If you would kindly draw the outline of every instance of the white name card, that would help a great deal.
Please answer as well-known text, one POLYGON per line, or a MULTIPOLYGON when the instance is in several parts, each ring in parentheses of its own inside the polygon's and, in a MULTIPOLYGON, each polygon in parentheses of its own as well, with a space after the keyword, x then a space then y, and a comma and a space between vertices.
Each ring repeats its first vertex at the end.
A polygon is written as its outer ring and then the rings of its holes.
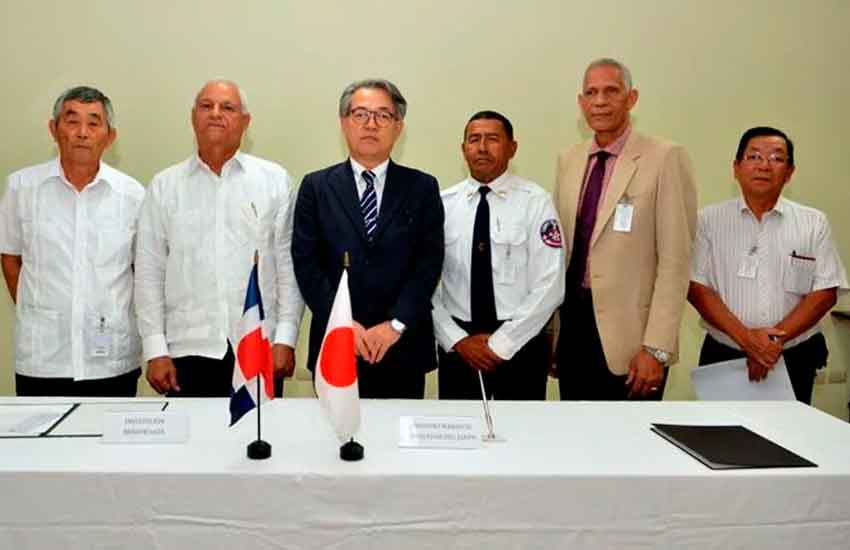
POLYGON ((104 414, 104 426, 102 443, 140 443, 144 444, 185 443, 189 438, 189 420, 187 414, 175 412, 109 412, 104 414))
POLYGON ((411 448, 439 448, 472 449, 481 447, 482 424, 481 419, 476 417, 432 416, 401 416, 399 424, 399 446, 411 448))

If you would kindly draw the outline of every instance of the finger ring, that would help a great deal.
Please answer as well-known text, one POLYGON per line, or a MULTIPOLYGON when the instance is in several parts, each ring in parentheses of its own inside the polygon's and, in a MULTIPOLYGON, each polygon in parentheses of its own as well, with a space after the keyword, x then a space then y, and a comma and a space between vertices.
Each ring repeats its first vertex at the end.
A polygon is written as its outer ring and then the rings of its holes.
POLYGON ((654 386, 650 388, 650 391, 654 391, 653 392, 658 390, 659 388, 656 386, 654 386))

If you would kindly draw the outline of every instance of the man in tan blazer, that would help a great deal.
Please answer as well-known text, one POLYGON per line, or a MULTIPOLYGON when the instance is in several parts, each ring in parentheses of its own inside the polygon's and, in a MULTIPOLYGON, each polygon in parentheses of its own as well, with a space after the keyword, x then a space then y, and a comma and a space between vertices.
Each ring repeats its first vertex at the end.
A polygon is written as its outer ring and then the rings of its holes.
POLYGON ((630 72, 622 63, 608 58, 595 61, 586 69, 578 103, 590 128, 594 131, 594 138, 571 149, 559 157, 557 182, 554 197, 568 244, 566 297, 561 310, 557 360, 561 399, 593 400, 661 399, 668 366, 677 360, 678 334, 689 282, 689 264, 696 223, 696 191, 689 159, 682 146, 644 136, 631 129, 629 113, 638 100, 638 90, 632 87, 630 72))

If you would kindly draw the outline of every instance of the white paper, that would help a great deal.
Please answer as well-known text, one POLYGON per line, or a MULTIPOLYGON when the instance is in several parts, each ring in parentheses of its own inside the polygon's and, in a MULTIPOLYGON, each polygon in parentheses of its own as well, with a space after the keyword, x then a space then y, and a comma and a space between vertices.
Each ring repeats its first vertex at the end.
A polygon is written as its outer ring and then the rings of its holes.
POLYGON ((73 404, 51 405, 8 405, 0 407, 0 437, 38 436, 43 434, 71 408, 73 404))
POLYGON ((784 360, 781 356, 774 368, 769 371, 767 377, 760 381, 754 382, 749 380, 746 358, 716 363, 695 368, 691 372, 692 382, 699 400, 714 401, 754 401, 758 400, 783 401, 796 400, 784 360))

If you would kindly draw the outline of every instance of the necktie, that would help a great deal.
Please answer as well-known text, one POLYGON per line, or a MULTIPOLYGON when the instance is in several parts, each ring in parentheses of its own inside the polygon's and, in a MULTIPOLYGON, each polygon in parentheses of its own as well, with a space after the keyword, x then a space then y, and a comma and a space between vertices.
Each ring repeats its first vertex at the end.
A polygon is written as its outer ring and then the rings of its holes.
POLYGON ((362 176, 366 184, 366 188, 361 197, 360 204, 361 212, 363 216, 364 225, 368 241, 372 242, 374 232, 376 228, 378 214, 377 197, 374 185, 375 174, 368 170, 363 170, 362 176))
POLYGON ((479 192, 481 196, 477 207, 473 231, 471 264, 470 291, 471 322, 475 329, 486 331, 497 322, 492 273, 489 206, 486 196, 491 190, 487 185, 479 185, 479 192))
POLYGON ((603 150, 596 153, 596 162, 588 179, 576 224, 573 246, 570 263, 567 272, 567 290, 577 290, 582 284, 586 272, 590 241, 595 225, 599 203, 601 197, 607 159, 612 155, 603 150))

